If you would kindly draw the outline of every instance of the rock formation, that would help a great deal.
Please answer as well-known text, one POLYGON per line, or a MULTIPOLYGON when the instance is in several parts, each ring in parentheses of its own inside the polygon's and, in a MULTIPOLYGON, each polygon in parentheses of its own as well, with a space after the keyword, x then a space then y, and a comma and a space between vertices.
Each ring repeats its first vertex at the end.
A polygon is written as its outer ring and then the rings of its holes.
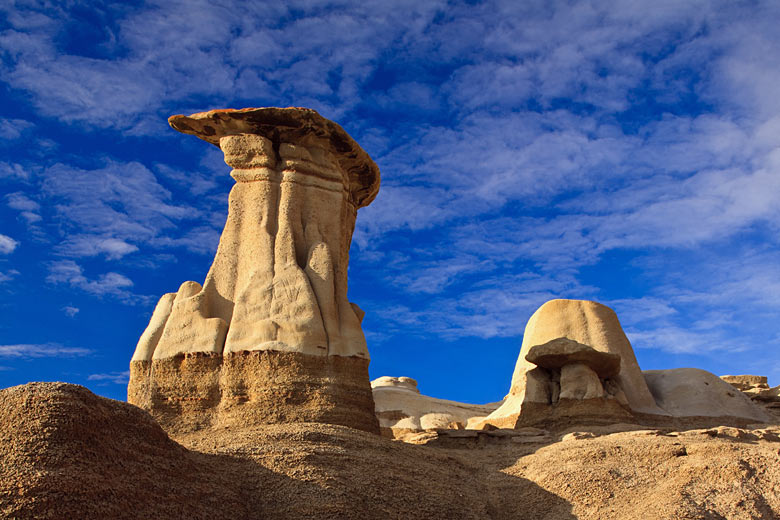
POLYGON ((0 518, 25 520, 64 519, 94 520, 151 518, 156 520, 229 518, 235 520, 264 518, 326 520, 402 519, 589 520, 780 519, 779 427, 741 428, 731 427, 660 429, 631 424, 599 426, 566 425, 565 429, 465 430, 433 431, 418 433, 415 446, 344 426, 310 423, 236 425, 230 428, 206 428, 170 438, 148 414, 129 404, 99 397, 82 387, 60 383, 32 383, 0 390, 0 518))
POLYGON ((770 387, 766 376, 747 375, 727 376, 721 376, 722 380, 728 383, 743 393, 755 403, 761 406, 770 414, 774 416, 775 420, 780 419, 780 386, 770 387))
POLYGON ((759 422, 767 422, 772 419, 764 410, 735 388, 712 373, 697 368, 680 368, 664 370, 651 370, 643 371, 644 377, 658 405, 673 416, 680 417, 735 417, 749 419, 759 422))
POLYGON ((367 371, 369 356, 361 326, 362 311, 347 300, 347 271, 350 246, 357 210, 371 203, 379 189, 379 170, 367 154, 340 126, 305 108, 255 108, 239 110, 218 110, 168 119, 174 129, 196 136, 222 149, 236 183, 230 192, 228 216, 213 263, 203 285, 192 281, 184 282, 176 293, 163 295, 132 357, 128 401, 150 411, 166 429, 191 429, 221 423, 312 421, 347 425, 370 431, 378 431, 367 371))
POLYGON ((498 407, 499 403, 480 405, 475 405, 434 398, 420 394, 415 380, 407 377, 395 377, 383 376, 371 381, 376 413, 383 435, 398 438, 410 433, 439 428, 452 429, 463 429, 470 419, 477 417, 485 417, 498 407))
POLYGON ((620 356, 605 352, 600 352, 588 346, 566 338, 559 338, 543 344, 531 347, 525 357, 526 360, 551 372, 551 403, 555 403, 560 399, 586 399, 601 398, 605 396, 604 386, 601 380, 616 376, 620 369, 620 356))
POLYGON ((597 302, 559 299, 546 302, 530 318, 525 329, 520 355, 513 375, 510 391, 502 406, 485 419, 472 421, 469 427, 480 428, 486 425, 513 427, 570 415, 589 416, 595 421, 626 420, 634 413, 666 415, 656 404, 643 378, 631 346, 621 327, 616 314, 609 308, 597 302))

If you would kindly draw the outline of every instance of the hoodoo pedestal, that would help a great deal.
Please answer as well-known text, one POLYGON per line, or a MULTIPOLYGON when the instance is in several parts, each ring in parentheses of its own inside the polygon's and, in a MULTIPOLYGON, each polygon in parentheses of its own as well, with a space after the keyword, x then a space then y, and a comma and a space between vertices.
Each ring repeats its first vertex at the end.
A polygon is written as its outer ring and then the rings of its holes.
POLYGON ((168 119, 172 127, 221 147, 236 183, 230 193, 228 217, 213 264, 203 285, 185 281, 177 292, 162 296, 132 358, 128 401, 150 411, 167 430, 186 430, 216 424, 290 422, 325 422, 378 432, 368 374, 369 355, 361 326, 362 310, 347 300, 347 270, 350 244, 358 208, 369 205, 379 190, 379 170, 369 156, 340 126, 305 108, 256 108, 240 110, 219 110, 168 119))

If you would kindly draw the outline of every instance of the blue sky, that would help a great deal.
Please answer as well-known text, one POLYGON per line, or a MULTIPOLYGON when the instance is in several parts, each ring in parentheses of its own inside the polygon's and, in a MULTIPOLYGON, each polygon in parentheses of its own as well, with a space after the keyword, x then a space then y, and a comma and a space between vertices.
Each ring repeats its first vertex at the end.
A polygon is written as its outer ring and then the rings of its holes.
POLYGON ((403 1, 165 2, 14 2, 0 11, 0 388, 36 380, 60 380, 83 384, 101 395, 124 399, 129 358, 158 298, 188 280, 203 282, 224 223, 232 180, 217 148, 168 128, 167 116, 224 107, 307 106, 340 123, 373 157, 382 171, 382 187, 375 203, 359 212, 350 263, 350 298, 367 311, 364 326, 372 356, 371 375, 411 376, 428 395, 471 402, 496 401, 506 394, 527 318, 544 301, 558 297, 598 300, 616 309, 643 369, 695 366, 717 373, 762 373, 780 385, 780 34, 780 3, 755 1, 485 2, 403 1))

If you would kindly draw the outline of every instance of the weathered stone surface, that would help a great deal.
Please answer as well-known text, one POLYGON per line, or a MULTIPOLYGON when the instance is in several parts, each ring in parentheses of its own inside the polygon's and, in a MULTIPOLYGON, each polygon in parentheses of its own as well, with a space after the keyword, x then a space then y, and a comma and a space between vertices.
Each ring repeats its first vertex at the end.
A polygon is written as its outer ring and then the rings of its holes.
POLYGON ((220 110, 170 118, 172 127, 220 146, 237 182, 230 194, 228 217, 213 264, 202 287, 195 282, 184 282, 167 312, 170 295, 165 295, 133 357, 135 361, 166 358, 189 353, 225 353, 258 350, 298 352, 314 355, 369 356, 356 309, 347 301, 347 274, 348 254, 357 209, 370 203, 379 189, 379 171, 368 155, 338 126, 309 109, 264 109, 220 110))
POLYGON ((680 368, 667 370, 654 370, 642 371, 646 381, 659 406, 674 416, 737 417, 766 422, 771 420, 770 416, 742 393, 715 375, 703 370, 694 368, 680 368))
POLYGON ((620 370, 620 356, 609 352, 601 352, 589 346, 567 338, 563 337, 555 339, 543 344, 531 346, 525 356, 526 360, 540 367, 550 369, 560 369, 566 365, 576 363, 584 364, 595 372, 601 379, 616 376, 620 370))
POLYGON ((741 390, 758 389, 767 389, 769 388, 767 376, 749 375, 725 375, 719 377, 724 381, 741 390))
POLYGON ((657 406, 643 378, 630 343, 625 335, 615 312, 607 306, 591 301, 557 299, 546 302, 531 316, 525 329, 521 351, 513 377, 513 385, 522 378, 525 372, 534 368, 533 364, 527 361, 525 357, 531 347, 562 337, 587 345, 598 351, 618 355, 620 359, 620 371, 613 379, 624 393, 631 409, 638 412, 665 415, 664 411, 657 406))
POLYGON ((499 403, 483 405, 475 405, 434 398, 420 394, 415 380, 407 377, 394 377, 384 376, 371 381, 376 413, 383 434, 396 437, 413 432, 438 428, 450 429, 455 428, 464 428, 470 419, 477 417, 484 417, 497 408, 499 403))
POLYGON ((780 386, 770 388, 767 376, 747 375, 727 376, 721 376, 722 380, 728 383, 740 391, 758 405, 764 408, 765 411, 776 420, 780 420, 780 386))
POLYGON ((480 428, 487 424, 502 427, 512 427, 546 421, 563 421, 568 417, 600 423, 611 420, 624 420, 632 415, 627 410, 650 414, 669 415, 657 406, 643 378, 631 346, 622 329, 615 313, 607 307, 595 302, 575 300, 552 300, 541 306, 528 321, 509 393, 503 404, 486 418, 472 421, 468 427, 480 428), (588 364, 611 376, 601 379, 588 364), (529 360, 529 357, 553 368, 542 368, 529 360), (577 359, 585 362, 568 363, 577 359), (619 371, 614 369, 617 360, 619 371))
POLYGON ((333 356, 321 357, 292 352, 255 351, 223 356, 209 356, 199 355, 131 362, 131 376, 128 388, 128 401, 150 412, 164 429, 174 435, 206 428, 280 423, 315 422, 348 426, 378 434, 379 428, 374 412, 373 400, 368 380, 368 360, 355 357, 333 356))
MULTIPOLYGON (((137 346, 132 362, 150 366, 150 362, 176 358, 214 356, 227 359, 207 362, 197 372, 205 371, 214 387, 202 392, 224 395, 223 374, 230 355, 258 351, 284 352, 324 358, 331 356, 370 359, 361 326, 362 310, 347 300, 347 273, 350 245, 357 209, 371 203, 379 188, 379 170, 367 154, 339 126, 311 110, 299 108, 260 108, 239 110, 218 110, 185 116, 172 116, 168 122, 177 130, 194 135, 221 148, 236 183, 230 194, 228 215, 214 261, 203 285, 191 281, 183 283, 176 294, 164 294, 137 346)), ((157 372, 138 368, 131 372, 131 386, 154 388, 157 372)), ((130 401, 145 407, 161 400, 130 401)), ((364 392, 370 393, 368 377, 364 378, 364 392)), ((325 377, 315 370, 314 378, 325 377)))
POLYGON ((578 400, 600 398, 605 396, 604 389, 597 374, 588 365, 581 363, 566 364, 561 368, 560 383, 560 390, 559 399, 580 399, 578 400))

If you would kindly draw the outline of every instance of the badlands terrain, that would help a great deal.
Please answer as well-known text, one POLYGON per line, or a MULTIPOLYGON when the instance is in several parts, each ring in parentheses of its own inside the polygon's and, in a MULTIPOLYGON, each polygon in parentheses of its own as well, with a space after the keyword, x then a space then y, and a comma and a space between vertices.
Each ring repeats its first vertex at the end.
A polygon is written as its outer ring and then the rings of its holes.
POLYGON ((236 183, 230 194, 228 218, 211 268, 203 284, 185 280, 175 293, 163 294, 131 358, 127 403, 102 398, 79 386, 63 383, 33 383, 0 390, 0 514, 3 518, 308 519, 345 518, 552 519, 780 519, 780 390, 758 375, 717 376, 696 368, 642 371, 614 310, 593 301, 556 299, 546 302, 528 319, 516 366, 494 377, 505 378, 509 391, 503 401, 476 406, 421 395, 414 380, 399 374, 368 381, 369 350, 361 326, 364 311, 347 299, 347 266, 357 210, 371 203, 379 190, 380 172, 367 153, 339 126, 307 108, 217 110, 169 119, 171 127, 221 148, 236 183))

